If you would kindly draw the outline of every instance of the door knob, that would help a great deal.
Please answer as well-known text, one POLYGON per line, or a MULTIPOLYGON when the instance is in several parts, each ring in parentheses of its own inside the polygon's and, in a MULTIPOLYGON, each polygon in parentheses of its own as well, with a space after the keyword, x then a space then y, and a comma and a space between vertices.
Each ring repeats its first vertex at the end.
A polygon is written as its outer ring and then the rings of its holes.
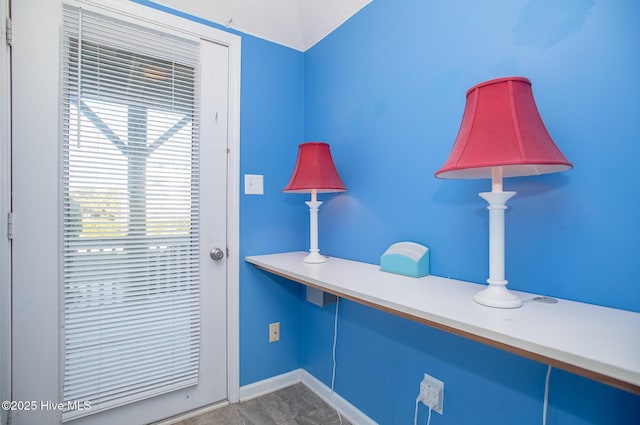
POLYGON ((222 259, 224 257, 224 253, 223 250, 217 247, 215 247, 210 250, 210 256, 214 261, 218 261, 222 259))

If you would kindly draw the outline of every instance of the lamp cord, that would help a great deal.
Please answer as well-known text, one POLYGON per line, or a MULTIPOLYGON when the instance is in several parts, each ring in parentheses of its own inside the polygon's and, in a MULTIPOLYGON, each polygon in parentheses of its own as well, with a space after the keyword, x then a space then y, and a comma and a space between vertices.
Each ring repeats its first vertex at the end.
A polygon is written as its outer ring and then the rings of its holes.
POLYGON ((548 369, 546 374, 545 385, 545 389, 543 405, 543 420, 541 424, 546 425, 547 421, 548 401, 549 389, 551 370, 552 372, 552 366, 548 364, 548 369))
POLYGON ((337 365, 336 356, 337 337, 338 329, 338 321, 339 305, 340 297, 337 297, 336 302, 335 314, 334 323, 334 333, 332 353, 333 366, 332 368, 331 391, 331 398, 334 408, 338 415, 340 425, 344 424, 343 423, 342 416, 340 411, 337 406, 335 399, 335 381, 337 365))
MULTIPOLYGON (((418 413, 419 404, 420 400, 420 394, 416 399, 415 405, 414 418, 414 425, 417 425, 418 413)), ((427 425, 430 425, 432 411, 431 407, 429 407, 428 414, 427 425)))

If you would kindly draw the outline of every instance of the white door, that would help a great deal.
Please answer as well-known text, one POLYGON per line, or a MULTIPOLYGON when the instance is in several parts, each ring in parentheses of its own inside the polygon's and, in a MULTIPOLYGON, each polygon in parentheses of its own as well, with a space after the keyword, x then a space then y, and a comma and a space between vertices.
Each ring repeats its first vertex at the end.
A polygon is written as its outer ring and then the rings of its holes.
MULTIPOLYGON (((82 66, 66 66, 64 56, 79 56, 82 48, 88 56, 111 49, 119 57, 143 58, 148 64, 150 81, 167 76, 156 65, 164 63, 164 57, 153 57, 137 38, 111 46, 107 43, 98 48, 88 34, 71 49, 67 41, 81 38, 62 34, 63 11, 61 3, 44 0, 23 0, 12 3, 14 30, 12 85, 13 107, 13 290, 12 399, 33 402, 29 409, 12 412, 14 424, 53 424, 63 421, 75 424, 145 424, 227 398, 227 260, 213 260, 209 251, 218 247, 225 254, 227 243, 227 182, 229 55, 227 46, 185 35, 200 45, 199 65, 184 68, 200 75, 200 91, 192 97, 199 110, 199 125, 179 107, 168 111, 161 87, 145 101, 135 101, 126 81, 97 95, 91 71, 87 86, 74 91, 73 78, 82 79, 82 66), (75 72, 65 90, 65 72, 75 72), (134 314, 120 316, 120 312, 129 308, 134 314), (139 149, 147 150, 143 156, 134 154, 139 149), (184 274, 187 280, 173 283, 184 274), (165 352, 157 347, 172 346, 165 352)), ((82 4, 86 11, 179 37, 179 32, 144 21, 82 4)))

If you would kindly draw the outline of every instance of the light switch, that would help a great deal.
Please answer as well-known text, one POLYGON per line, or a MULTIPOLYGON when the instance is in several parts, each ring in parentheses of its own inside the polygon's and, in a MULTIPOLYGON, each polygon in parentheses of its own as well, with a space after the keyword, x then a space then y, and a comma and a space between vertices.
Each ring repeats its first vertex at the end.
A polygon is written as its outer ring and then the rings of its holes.
POLYGON ((263 175, 257 175, 245 174, 244 189, 244 194, 264 195, 263 180, 263 175))

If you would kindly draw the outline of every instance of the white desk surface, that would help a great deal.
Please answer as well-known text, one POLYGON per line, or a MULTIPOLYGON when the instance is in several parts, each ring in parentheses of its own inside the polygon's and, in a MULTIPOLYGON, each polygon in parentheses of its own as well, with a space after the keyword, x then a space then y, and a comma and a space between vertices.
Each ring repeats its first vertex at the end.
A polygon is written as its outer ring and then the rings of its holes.
POLYGON ((308 264, 301 262, 306 252, 286 253, 245 257, 246 261, 266 271, 315 288, 459 335, 618 387, 640 395, 640 313, 633 312, 559 299, 555 305, 531 301, 536 295, 518 292, 525 302, 520 309, 497 309, 479 305, 472 300, 472 296, 486 285, 433 276, 414 278, 379 271, 379 266, 332 257, 324 264, 308 264))

